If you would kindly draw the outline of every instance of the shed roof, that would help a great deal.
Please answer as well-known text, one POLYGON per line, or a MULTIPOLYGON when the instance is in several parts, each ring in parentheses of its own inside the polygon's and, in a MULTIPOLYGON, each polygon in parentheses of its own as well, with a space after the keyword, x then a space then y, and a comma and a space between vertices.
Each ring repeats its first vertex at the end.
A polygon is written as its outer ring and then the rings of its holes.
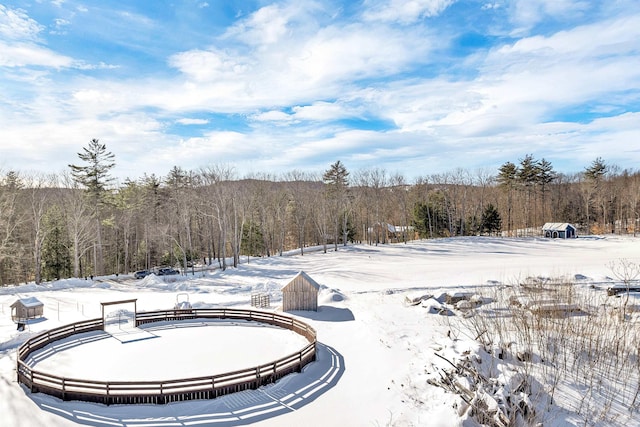
POLYGON ((298 280, 301 279, 305 282, 312 286, 314 288, 319 291, 320 287, 320 285, 306 273, 304 271, 300 271, 290 281, 282 290, 285 291, 287 288, 298 280))
POLYGON ((547 231, 545 230, 554 231, 563 231, 567 229, 568 228, 572 228, 575 230, 574 226, 568 223, 553 223, 549 222, 551 223, 545 223, 542 228, 542 230, 547 231))
POLYGON ((22 305, 22 306, 30 308, 43 306, 43 303, 36 298, 34 297, 29 297, 27 298, 22 298, 15 301, 11 306, 12 308, 18 305, 22 305))

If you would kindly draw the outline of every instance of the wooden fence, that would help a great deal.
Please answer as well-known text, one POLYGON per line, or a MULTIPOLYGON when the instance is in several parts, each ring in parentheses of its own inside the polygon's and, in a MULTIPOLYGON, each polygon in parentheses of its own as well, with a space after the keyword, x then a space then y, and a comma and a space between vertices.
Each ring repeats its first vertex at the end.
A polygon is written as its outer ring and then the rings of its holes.
POLYGON ((268 294, 264 294, 260 293, 262 294, 252 294, 251 297, 251 305, 252 307, 261 308, 269 308, 270 306, 270 295, 268 294))
POLYGON ((164 404, 172 402, 199 399, 211 399, 222 395, 259 387, 273 382, 293 372, 301 372, 302 368, 316 359, 316 332, 311 326, 292 317, 274 313, 243 309, 215 308, 217 309, 183 309, 136 313, 136 325, 162 321, 177 321, 191 319, 234 319, 261 322, 289 329, 305 337, 309 343, 298 352, 265 364, 237 371, 203 377, 158 381, 95 381, 86 379, 66 378, 33 369, 26 362, 30 354, 55 341, 66 338, 75 334, 103 329, 103 319, 83 321, 67 325, 44 332, 31 338, 19 347, 17 361, 17 380, 33 392, 42 392, 66 400, 77 400, 107 404, 164 404))

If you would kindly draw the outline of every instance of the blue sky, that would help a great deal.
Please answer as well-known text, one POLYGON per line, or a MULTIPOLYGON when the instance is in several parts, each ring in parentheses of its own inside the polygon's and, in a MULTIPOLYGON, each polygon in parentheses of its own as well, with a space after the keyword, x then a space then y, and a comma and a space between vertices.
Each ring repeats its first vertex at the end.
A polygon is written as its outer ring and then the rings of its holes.
POLYGON ((640 5, 637 1, 537 0, 486 1, 466 0, 263 1, 65 0, 0 1, 0 171, 64 172, 91 138, 99 138, 116 157, 116 177, 137 179, 144 173, 163 176, 175 165, 188 170, 215 165, 232 166, 240 177, 258 173, 276 176, 294 171, 321 173, 338 159, 351 171, 380 169, 412 179, 461 169, 494 173, 505 161, 517 162, 528 154, 549 160, 558 172, 580 172, 599 156, 610 164, 638 171, 640 163, 640 5))

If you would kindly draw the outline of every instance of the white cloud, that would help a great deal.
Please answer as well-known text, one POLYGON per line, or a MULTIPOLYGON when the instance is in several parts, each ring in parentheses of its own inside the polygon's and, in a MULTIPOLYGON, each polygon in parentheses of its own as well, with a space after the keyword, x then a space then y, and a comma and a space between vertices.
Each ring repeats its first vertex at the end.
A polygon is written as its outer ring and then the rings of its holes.
POLYGON ((177 123, 184 125, 204 125, 209 123, 209 120, 203 119, 183 118, 176 120, 177 123))
POLYGON ((354 111, 350 111, 338 103, 322 102, 316 102, 311 105, 303 106, 297 106, 293 108, 294 113, 296 118, 303 120, 328 121, 347 118, 354 115, 354 111))
POLYGON ((284 112, 275 110, 271 110, 250 116, 252 120, 263 122, 289 122, 293 120, 293 116, 284 112))
POLYGON ((34 20, 30 18, 24 10, 18 9, 10 9, 0 3, 0 36, 7 40, 32 40, 37 38, 38 34, 42 31, 43 27, 34 20))
POLYGON ((69 57, 60 55, 48 49, 32 43, 18 43, 6 44, 0 40, 0 66, 10 67, 41 66, 57 68, 68 67, 73 64, 73 59, 69 57))
POLYGON ((200 50, 194 50, 183 52, 173 55, 169 59, 169 65, 176 68, 190 78, 198 82, 216 81, 222 79, 230 79, 239 78, 247 69, 247 65, 240 62, 239 56, 213 49, 208 51, 200 50))
POLYGON ((486 3, 482 5, 482 9, 484 10, 499 9, 501 6, 501 4, 497 2, 492 2, 494 3, 486 3))
POLYGON ((581 14, 593 6, 589 2, 582 0, 538 0, 534 1, 528 0, 515 0, 511 7, 511 19, 520 28, 515 31, 516 33, 526 31, 533 26, 548 18, 558 19, 571 18, 575 15, 581 14))
MULTIPOLYGON (((431 56, 448 45, 447 34, 438 33, 428 25, 397 25, 444 10, 450 2, 411 3, 417 10, 387 1, 378 7, 368 3, 371 13, 386 11, 377 21, 346 22, 339 12, 330 14, 325 6, 290 3, 259 8, 210 44, 171 54, 166 61, 173 69, 121 79, 113 73, 91 73, 93 69, 115 68, 106 61, 90 64, 60 54, 36 43, 41 28, 23 13, 17 21, 23 30, 21 40, 0 40, 0 65, 4 65, 4 81, 21 82, 7 87, 25 92, 0 103, 0 127, 3 141, 13 140, 12 151, 30 152, 46 168, 45 147, 59 147, 60 154, 49 154, 63 167, 91 137, 99 137, 118 155, 118 173, 135 177, 144 172, 164 175, 174 163, 188 169, 219 162, 233 163, 242 171, 273 171, 277 169, 326 168, 327 159, 349 161, 349 168, 396 164, 400 170, 416 170, 428 162, 432 170, 448 171, 455 167, 470 168, 533 152, 540 157, 568 158, 567 152, 580 152, 580 161, 587 164, 597 154, 615 161, 608 151, 623 153, 638 141, 637 114, 620 115, 583 124, 562 122, 564 108, 590 109, 612 115, 637 103, 640 69, 636 64, 640 29, 640 15, 629 13, 619 19, 593 20, 593 24, 563 30, 547 36, 535 35, 460 60, 448 58, 446 64, 431 56), (215 113, 234 115, 234 120, 243 120, 248 130, 208 132, 192 139, 169 133, 177 130, 172 124, 207 125, 208 120, 196 118, 215 113), (353 130, 342 120, 351 118, 372 119, 395 124, 397 129, 382 131, 353 130), (456 68, 450 75, 431 68, 456 68), (71 80, 64 79, 76 69, 83 69, 71 80), (444 158, 456 158, 455 164, 446 164, 444 158), (66 70, 55 74, 50 68, 66 70)), ((581 5, 576 2, 561 2, 556 13, 568 13, 581 5)), ((546 15, 555 9, 546 3, 535 10, 546 15)), ((158 24, 142 19, 146 29, 158 24)), ((136 13, 126 17, 137 21, 136 13)))
POLYGON ((365 3, 369 6, 363 13, 365 20, 380 21, 397 21, 403 23, 411 23, 423 18, 437 16, 456 1, 454 0, 385 0, 377 4, 373 1, 365 3))
POLYGON ((109 64, 102 62, 102 61, 96 64, 90 64, 80 60, 74 60, 72 66, 74 68, 84 70, 92 70, 117 69, 121 67, 121 65, 109 64))
POLYGON ((520 103, 535 103, 541 111, 597 100, 604 94, 611 94, 640 86, 640 68, 634 65, 637 61, 637 41, 640 37, 640 14, 611 21, 602 22, 557 33, 549 37, 538 36, 523 39, 512 45, 503 47, 490 53, 486 60, 483 70, 489 103, 514 106, 520 103))
POLYGON ((57 18, 58 19, 54 19, 54 23, 53 28, 50 32, 52 34, 61 35, 66 34, 66 27, 68 27, 71 23, 71 22, 65 19, 57 18))
POLYGON ((417 58, 424 58, 431 48, 429 36, 414 34, 409 37, 404 33, 393 31, 383 27, 373 28, 357 24, 341 27, 332 27, 326 28, 319 32, 313 38, 309 39, 298 53, 289 60, 293 71, 299 73, 304 78, 317 83, 332 81, 350 80, 372 76, 380 77, 393 74, 402 70, 417 58))
POLYGON ((81 103, 112 104, 115 98, 111 92, 94 89, 83 89, 85 90, 80 90, 73 93, 73 98, 81 103))
MULTIPOLYGON (((378 79, 403 71, 418 58, 422 60, 428 57, 432 44, 430 35, 407 30, 400 32, 381 26, 374 28, 357 24, 329 26, 313 34, 301 33, 290 34, 276 45, 268 46, 255 50, 240 41, 226 49, 213 47, 206 50, 198 49, 173 54, 167 63, 182 73, 187 81, 173 94, 172 104, 177 108, 236 108, 243 105, 251 109, 287 105, 305 104, 320 99, 342 98, 349 89, 342 83, 371 77, 378 79)), ((163 93, 151 98, 165 97, 167 90, 163 89, 163 93)))
MULTIPOLYGON (((569 30, 564 30, 547 37, 541 36, 534 36, 521 39, 512 45, 508 45, 497 50, 497 54, 511 55, 515 59, 518 54, 537 57, 554 56, 564 59, 566 55, 587 57, 610 56, 620 54, 633 54, 637 49, 637 41, 640 36, 640 13, 577 27, 569 30)), ((498 60, 503 61, 509 58, 498 58, 498 60)))
POLYGON ((303 121, 322 122, 341 120, 362 115, 362 108, 343 105, 335 102, 328 102, 320 101, 310 105, 300 106, 296 106, 292 108, 292 113, 290 114, 277 110, 272 110, 253 115, 251 118, 256 121, 265 122, 298 123, 303 121))
POLYGON ((244 20, 234 26, 227 32, 226 37, 232 37, 241 40, 250 45, 272 44, 278 42, 287 32, 287 24, 293 13, 293 11, 282 7, 276 4, 272 4, 261 8, 244 20))
POLYGON ((134 28, 136 28, 136 31, 140 31, 145 28, 153 27, 156 24, 153 20, 146 16, 139 13, 135 13, 128 11, 122 11, 117 12, 117 16, 123 21, 131 25, 134 25, 134 28))
POLYGON ((399 80, 371 94, 370 104, 378 106, 379 114, 394 121, 403 133, 424 132, 432 138, 454 139, 506 134, 517 131, 524 135, 530 132, 531 126, 560 114, 565 109, 588 102, 597 108, 600 103, 615 102, 618 93, 622 103, 628 103, 623 94, 630 89, 640 87, 640 69, 636 65, 637 41, 640 37, 640 16, 631 16, 615 21, 605 22, 558 33, 549 37, 531 37, 489 52, 479 70, 479 75, 473 80, 454 81, 441 77, 430 80, 399 80), (596 39, 588 34, 599 34, 596 39))

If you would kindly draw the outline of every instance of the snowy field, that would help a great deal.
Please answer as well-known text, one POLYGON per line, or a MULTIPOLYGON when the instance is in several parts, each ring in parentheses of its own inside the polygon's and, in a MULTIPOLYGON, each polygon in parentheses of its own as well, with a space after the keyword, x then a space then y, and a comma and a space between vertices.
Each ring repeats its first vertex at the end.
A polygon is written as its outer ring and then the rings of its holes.
MULTIPOLYGON (((487 299, 500 287, 517 285, 529 277, 571 278, 582 291, 593 293, 606 300, 606 288, 617 282, 612 267, 622 259, 640 264, 640 239, 611 236, 565 240, 480 238, 451 238, 381 246, 356 245, 325 253, 316 251, 264 259, 253 259, 236 269, 161 278, 151 276, 138 281, 124 276, 88 280, 64 280, 37 286, 31 284, 0 289, 0 426, 188 426, 192 425, 331 426, 476 426, 459 395, 434 385, 435 374, 441 374, 449 363, 477 354, 477 358, 492 363, 473 336, 460 326, 464 314, 449 307, 451 316, 437 315, 434 309, 445 309, 444 294, 471 293, 487 299), (179 295, 187 293, 194 308, 227 306, 249 309, 251 293, 269 293, 274 311, 281 302, 280 290, 301 269, 321 284, 318 312, 293 312, 318 331, 318 360, 307 366, 301 374, 292 374, 272 385, 211 400, 157 405, 108 406, 79 402, 66 402, 41 394, 31 394, 15 382, 16 348, 35 333, 75 321, 101 317, 100 302, 137 298, 137 311, 172 309, 179 295), (44 317, 27 325, 26 331, 19 332, 10 318, 10 304, 22 297, 35 297, 44 303, 44 317)), ((110 372, 109 359, 127 348, 126 360, 144 359, 154 354, 158 371, 175 373, 208 363, 200 359, 184 359, 174 356, 179 345, 200 345, 211 348, 210 335, 215 327, 190 327, 184 344, 174 343, 167 352, 154 346, 178 337, 160 337, 123 344, 108 337, 110 349, 87 347, 57 362, 64 373, 110 372)), ((559 388, 551 408, 539 415, 545 426, 587 425, 602 426, 640 425, 640 415, 634 410, 624 410, 604 398, 613 416, 597 416, 596 411, 587 412, 576 404, 584 390, 569 383, 559 388)), ((233 361, 252 366, 257 354, 273 359, 268 341, 255 348, 248 339, 244 351, 220 355, 219 365, 233 361)), ((292 337, 276 335, 264 336, 281 344, 300 346, 292 337)), ((496 381, 509 376, 496 367, 496 381)), ((120 372, 128 376, 130 368, 120 372)), ((598 400, 589 403, 596 408, 598 400)))

